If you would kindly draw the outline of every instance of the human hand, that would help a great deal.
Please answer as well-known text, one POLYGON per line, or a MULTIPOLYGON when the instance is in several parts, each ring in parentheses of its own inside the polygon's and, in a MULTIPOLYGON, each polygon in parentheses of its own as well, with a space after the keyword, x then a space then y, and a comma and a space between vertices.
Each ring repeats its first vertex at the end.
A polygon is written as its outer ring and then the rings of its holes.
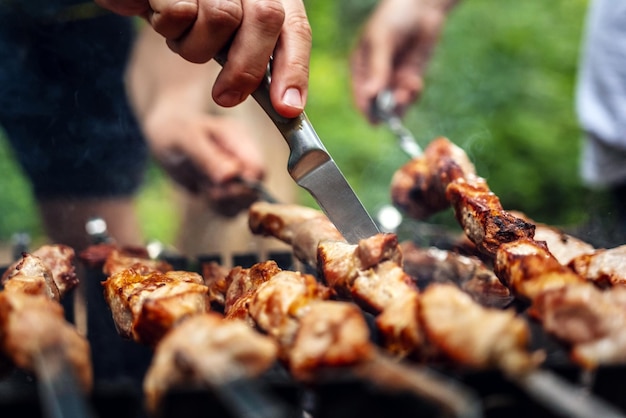
POLYGON ((243 180, 255 183, 262 179, 264 171, 261 153, 251 135, 236 121, 226 117, 214 116, 199 112, 155 111, 147 117, 144 124, 144 130, 151 149, 155 157, 172 178, 192 193, 204 196, 216 211, 226 216, 233 216, 245 209, 258 199, 258 192, 244 184, 243 180))
POLYGON ((411 103, 418 99, 423 87, 423 74, 444 23, 447 13, 457 0, 382 0, 374 11, 365 25, 351 57, 351 71, 353 95, 357 108, 373 123, 379 123, 371 108, 377 95, 384 90, 389 90, 393 93, 396 104, 395 112, 401 117, 411 103))
POLYGON ((116 13, 129 16, 134 15, 144 17, 158 33, 165 37, 169 47, 184 58, 195 63, 207 62, 219 52, 229 46, 227 61, 214 84, 212 94, 216 103, 225 107, 236 106, 245 100, 259 85, 265 74, 269 58, 273 55, 272 80, 270 91, 271 101, 277 112, 287 118, 296 117, 304 110, 308 92, 308 79, 311 42, 311 31, 302 0, 245 0, 231 1, 209 0, 94 0, 100 5, 116 13))

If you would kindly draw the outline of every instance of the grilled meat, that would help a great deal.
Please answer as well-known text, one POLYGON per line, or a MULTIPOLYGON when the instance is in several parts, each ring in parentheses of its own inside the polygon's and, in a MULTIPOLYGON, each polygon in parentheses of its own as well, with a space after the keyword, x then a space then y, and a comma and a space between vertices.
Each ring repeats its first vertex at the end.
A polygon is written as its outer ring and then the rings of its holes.
POLYGON ((497 196, 490 191, 485 180, 476 176, 457 179, 449 184, 446 190, 447 197, 454 209, 457 220, 462 227, 465 233, 481 252, 493 256, 501 244, 518 240, 522 238, 534 238, 534 225, 514 216, 503 209, 497 196))
POLYGON ((16 366, 38 375, 39 362, 51 359, 51 355, 58 360, 57 364, 47 364, 48 367, 68 367, 84 390, 89 391, 92 385, 92 374, 90 348, 86 339, 78 333, 74 326, 65 321, 63 309, 60 304, 44 295, 37 295, 27 294, 10 290, 0 291, 0 346, 3 352, 16 366))
POLYGON ((202 277, 198 273, 179 271, 169 271, 165 273, 158 271, 151 271, 145 272, 139 265, 113 274, 103 283, 105 298, 111 310, 115 324, 119 332, 123 337, 130 338, 147 345, 155 345, 165 333, 184 317, 208 311, 210 307, 208 295, 208 289, 203 283, 202 277))
POLYGON ((549 251, 545 243, 527 239, 523 239, 501 245, 496 256, 494 268, 496 273, 501 280, 521 298, 532 301, 542 293, 548 290, 566 286, 586 283, 585 279, 575 273, 567 267, 562 265, 549 251))
POLYGON ((324 368, 350 366, 365 362, 374 355, 374 347, 370 340, 369 330, 358 307, 350 303, 330 301, 312 301, 300 312, 299 325, 287 354, 290 371, 297 378, 303 380, 311 379, 324 368))
POLYGON ((91 355, 88 342, 72 325, 65 321, 63 309, 58 302, 60 297, 64 295, 77 283, 73 265, 74 253, 70 247, 57 245, 43 247, 31 254, 25 252, 21 259, 8 269, 2 278, 4 289, 0 294, 0 349, 3 355, 10 359, 16 366, 39 375, 41 362, 46 361, 46 367, 60 367, 54 372, 61 372, 64 367, 70 370, 83 388, 87 391, 91 389, 92 381, 91 355))
POLYGON ((148 410, 155 412, 166 393, 174 387, 216 387, 234 380, 258 376, 268 369, 275 363, 277 356, 277 346, 273 340, 258 333, 240 321, 227 321, 221 315, 214 313, 204 313, 190 317, 171 330, 156 347, 153 359, 144 380, 144 390, 148 410))
POLYGON ((591 252, 584 253, 572 258, 568 264, 575 272, 601 287, 607 287, 619 285, 626 285, 626 244, 612 249, 598 249, 591 252))
POLYGON ((551 254, 563 265, 567 265, 575 258, 584 254, 589 254, 594 252, 595 248, 590 244, 568 234, 558 228, 534 221, 521 212, 513 211, 511 213, 520 218, 535 225, 535 229, 534 240, 545 242, 551 254))
POLYGON ((144 273, 151 271, 158 271, 164 273, 173 270, 173 268, 168 262, 161 260, 154 260, 150 259, 146 256, 127 251, 122 249, 114 248, 106 258, 103 267, 103 272, 107 277, 123 271, 131 267, 135 267, 135 270, 141 271, 144 273))
POLYGON ((391 198, 395 205, 414 219, 426 219, 435 213, 450 206, 446 196, 447 185, 456 178, 469 176, 475 174, 475 168, 462 149, 455 145, 446 138, 441 137, 433 140, 425 150, 421 157, 415 158, 396 171, 391 182, 391 198))
POLYGON ((421 248, 408 241, 400 244, 403 257, 403 270, 410 275, 417 284, 423 287, 427 284, 434 283, 454 283, 467 293, 477 302, 484 306, 502 308, 508 306, 514 298, 508 288, 504 286, 492 270, 477 257, 470 257, 432 247, 428 248, 421 248))
POLYGON ((273 204, 265 202, 256 202, 249 208, 249 227, 254 234, 275 237, 292 246, 294 255, 303 262, 313 267, 317 266, 317 248, 320 241, 336 241, 345 242, 344 238, 324 214, 316 210, 299 205, 285 204, 273 204))
POLYGON ((537 297, 533 302, 531 313, 540 319, 545 329, 571 346, 571 355, 573 360, 584 367, 592 369, 604 364, 624 363, 626 359, 626 329, 624 325, 626 321, 626 288, 618 287, 608 291, 602 291, 592 284, 587 283, 566 286, 544 292, 537 297))
POLYGON ((452 284, 433 284, 423 292, 420 302, 420 316, 423 328, 428 340, 442 352, 458 363, 478 368, 496 367, 510 374, 518 374, 528 372, 543 360, 543 353, 530 354, 527 349, 530 337, 529 330, 525 321, 515 316, 515 312, 510 310, 486 309, 477 304, 466 294, 452 284))
MULTIPOLYGON (((431 307, 423 307, 419 291, 408 274, 401 267, 402 255, 396 236, 392 234, 379 234, 363 240, 357 245, 351 245, 344 242, 314 238, 318 243, 317 268, 325 282, 338 294, 351 298, 376 315, 376 323, 386 348, 397 355, 429 356, 441 348, 445 352, 459 340, 470 342, 479 338, 482 321, 492 315, 496 318, 502 318, 499 311, 485 308, 475 303, 468 297, 469 302, 453 294, 450 309, 458 313, 461 302, 471 304, 474 314, 465 319, 464 326, 455 331, 460 335, 444 337, 435 324, 431 324, 431 334, 437 338, 426 338, 423 331, 424 321, 435 321, 435 316, 423 312, 431 307)), ((500 359, 498 365, 514 370, 519 363, 520 371, 526 342, 520 335, 527 332, 525 321, 510 318, 511 312, 505 314, 508 321, 517 325, 508 328, 501 326, 498 330, 503 341, 498 350, 505 346, 515 351, 517 361, 500 359)), ((468 351, 469 358, 450 356, 456 360, 471 365, 487 366, 493 364, 485 361, 487 347, 479 346, 476 351, 468 351)), ((279 205, 274 213, 272 205, 264 204, 265 218, 280 218, 284 207, 279 205)), ((274 229, 277 239, 282 236, 280 229, 274 229)), ((489 354, 490 361, 501 354, 489 354)), ((526 365, 537 364, 534 360, 527 360, 526 365)), ((284 225, 280 220, 276 220, 274 225, 284 225)), ((495 318, 494 323, 507 322, 495 318)), ((295 222, 293 212, 289 221, 295 222)), ((285 328, 297 328, 288 324, 285 328)), ((529 359, 534 356, 527 354, 529 359)))

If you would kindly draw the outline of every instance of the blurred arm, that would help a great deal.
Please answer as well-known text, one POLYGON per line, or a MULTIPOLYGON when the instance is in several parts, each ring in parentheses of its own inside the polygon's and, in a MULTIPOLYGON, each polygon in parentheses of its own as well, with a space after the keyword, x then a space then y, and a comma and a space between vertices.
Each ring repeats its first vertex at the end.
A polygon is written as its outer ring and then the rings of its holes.
POLYGON ((357 108, 373 123, 377 122, 371 112, 372 102, 381 91, 389 89, 393 92, 397 107, 396 112, 402 116, 409 105, 416 101, 423 88, 423 76, 427 65, 449 12, 457 5, 458 0, 381 0, 363 28, 351 57, 351 70, 353 95, 357 108))
POLYGON ((173 179, 194 193, 204 193, 211 202, 228 201, 228 205, 233 205, 235 212, 249 204, 255 197, 253 193, 236 181, 240 177, 250 180, 262 179, 264 168, 261 153, 250 133, 233 119, 211 115, 206 111, 210 98, 209 90, 218 70, 216 63, 196 64, 185 61, 167 48, 158 34, 146 27, 139 35, 127 72, 127 81, 129 94, 152 153, 173 179))

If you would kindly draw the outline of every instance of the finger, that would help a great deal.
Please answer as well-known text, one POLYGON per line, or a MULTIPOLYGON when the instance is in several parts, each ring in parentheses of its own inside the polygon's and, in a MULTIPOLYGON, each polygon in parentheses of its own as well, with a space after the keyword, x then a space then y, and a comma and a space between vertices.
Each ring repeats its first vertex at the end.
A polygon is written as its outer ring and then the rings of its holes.
POLYGON ((191 161, 204 178, 208 178, 212 183, 219 184, 238 176, 241 169, 240 163, 227 152, 218 144, 216 144, 209 124, 199 126, 199 132, 193 136, 197 140, 183 143, 186 148, 182 151, 191 161))
POLYGON ((401 116, 405 113, 406 109, 418 99, 423 89, 423 81, 422 74, 423 72, 411 63, 407 63, 407 64, 399 66, 394 74, 392 84, 392 89, 396 105, 396 112, 401 116))
POLYGON ((213 134, 215 138, 215 143, 223 148, 224 152, 228 154, 239 163, 241 169, 240 174, 241 177, 248 180, 259 180, 264 177, 265 166, 263 156, 258 144, 251 134, 240 122, 222 117, 220 118, 215 118, 212 126, 214 127, 213 134))
POLYGON ((148 21, 155 31, 163 36, 167 39, 175 39, 181 37, 195 22, 198 15, 198 0, 150 0, 150 10, 147 16, 148 21))
POLYGON ((243 20, 231 44, 227 59, 223 69, 218 76, 213 87, 213 98, 220 106, 231 107, 240 104, 251 93, 257 88, 265 75, 269 59, 273 52, 284 21, 285 13, 280 0, 242 0, 243 14, 243 20))
MULTIPOLYGON (((204 63, 211 59, 228 44, 233 34, 241 24, 243 17, 242 5, 240 0, 202 0, 198 3, 196 19, 184 29, 182 24, 166 26, 171 30, 167 45, 174 51, 189 61, 196 63, 204 63)), ((162 2, 171 2, 176 0, 152 0, 162 2)), ((161 31, 166 32, 164 23, 161 31)), ((176 16, 172 16, 170 20, 164 22, 168 23, 176 16)))
POLYGON ((285 21, 274 53, 274 57, 270 93, 272 104, 279 114, 289 118, 298 116, 304 109, 308 94, 309 70, 310 55, 312 43, 312 32, 302 0, 288 0, 284 2, 285 14, 285 21))

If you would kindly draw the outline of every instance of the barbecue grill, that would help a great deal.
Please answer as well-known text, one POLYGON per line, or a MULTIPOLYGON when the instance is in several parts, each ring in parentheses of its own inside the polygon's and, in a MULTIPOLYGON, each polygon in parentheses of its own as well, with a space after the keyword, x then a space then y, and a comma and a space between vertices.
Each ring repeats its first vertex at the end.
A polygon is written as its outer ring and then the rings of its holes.
MULTIPOLYGON (((560 399, 544 399, 509 379, 497 370, 469 370, 444 364, 430 364, 425 376, 432 378, 433 385, 444 384, 466 409, 451 409, 416 391, 391 389, 384 384, 365 379, 349 370, 331 370, 315 383, 306 385, 293 381, 283 367, 278 364, 258 378, 237 381, 212 389, 182 388, 170 393, 160 409, 159 416, 164 418, 184 416, 191 417, 216 416, 233 418, 254 417, 306 417, 321 418, 447 416, 522 417, 532 416, 553 417, 569 415, 566 408, 559 410, 560 399)), ((87 301, 87 331, 92 350, 95 384, 92 395, 83 401, 86 412, 94 417, 141 418, 147 416, 143 408, 141 383, 152 356, 151 350, 134 342, 122 339, 118 334, 102 294, 101 282, 106 278, 100 270, 80 265, 82 289, 74 295, 83 295, 87 301)), ((567 353, 561 345, 545 333, 538 324, 530 320, 533 347, 545 350, 547 358, 543 369, 558 380, 557 384, 568 382, 576 390, 583 408, 597 406, 587 401, 600 399, 626 414, 626 400, 623 396, 626 372, 626 366, 607 366, 599 368, 593 375, 584 372, 569 361, 567 353)), ((3 417, 33 416, 67 418, 76 416, 61 397, 51 400, 61 406, 56 410, 50 410, 50 400, 41 395, 46 384, 19 370, 14 370, 0 382, 0 409, 3 417)), ((200 271, 204 262, 221 261, 220 255, 205 255, 193 260, 171 255, 165 259, 178 269, 200 271)), ((301 268, 298 262, 286 251, 271 254, 283 269, 301 268)), ((233 255, 232 264, 249 267, 260 259, 256 253, 233 255)), ((72 302, 66 302, 69 320, 73 319, 72 302)), ((523 314, 526 306, 516 301, 515 308, 523 314)), ((378 339, 372 324, 372 339, 378 339)), ((371 324, 371 315, 363 313, 371 324)), ((77 390, 69 395, 79 396, 77 390)))

